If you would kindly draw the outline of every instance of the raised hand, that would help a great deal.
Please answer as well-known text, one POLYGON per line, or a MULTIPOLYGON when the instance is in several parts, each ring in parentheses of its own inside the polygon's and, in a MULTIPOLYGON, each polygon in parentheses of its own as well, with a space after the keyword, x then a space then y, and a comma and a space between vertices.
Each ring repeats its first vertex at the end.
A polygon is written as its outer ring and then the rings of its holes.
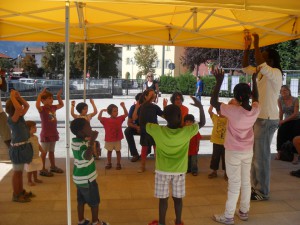
POLYGON ((218 68, 214 70, 213 73, 214 76, 218 84, 222 84, 224 77, 224 73, 223 69, 220 69, 218 68))
POLYGON ((195 103, 189 103, 192 105, 199 108, 202 107, 203 107, 203 106, 201 102, 202 101, 198 101, 200 100, 194 96, 190 96, 194 102, 195 103))
POLYGON ((253 43, 254 45, 254 47, 258 47, 259 45, 259 35, 257 33, 253 33, 252 35, 254 39, 253 43))
POLYGON ((249 50, 251 48, 252 40, 251 34, 247 29, 245 32, 244 38, 245 46, 245 50, 249 50))
POLYGON ((94 129, 91 133, 91 139, 89 140, 94 141, 95 141, 98 136, 98 134, 99 132, 95 130, 94 129))

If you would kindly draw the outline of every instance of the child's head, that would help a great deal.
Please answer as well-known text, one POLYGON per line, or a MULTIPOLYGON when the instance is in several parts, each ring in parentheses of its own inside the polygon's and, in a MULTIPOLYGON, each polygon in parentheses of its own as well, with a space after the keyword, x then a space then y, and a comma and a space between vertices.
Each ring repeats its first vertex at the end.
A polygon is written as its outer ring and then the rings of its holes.
POLYGON ((142 93, 138 93, 135 97, 135 100, 138 102, 142 95, 142 93))
POLYGON ((154 90, 152 89, 148 89, 143 92, 141 98, 140 96, 140 100, 139 103, 142 104, 145 102, 153 102, 156 98, 156 94, 154 90))
POLYGON ((195 123, 195 119, 193 115, 191 114, 187 114, 184 118, 184 122, 185 126, 191 125, 195 123))
POLYGON ((32 134, 36 133, 37 128, 36 127, 36 122, 29 120, 25 122, 29 130, 30 134, 32 134))
POLYGON ((183 101, 184 101, 183 96, 181 92, 174 92, 171 97, 170 99, 171 103, 176 105, 180 107, 182 105, 183 101))
POLYGON ((82 118, 76 118, 71 122, 70 127, 71 132, 77 137, 83 139, 84 139, 91 136, 92 130, 90 124, 86 119, 82 118))
POLYGON ((175 129, 180 127, 181 123, 181 111, 179 107, 175 105, 172 104, 165 107, 163 112, 164 118, 165 118, 167 122, 167 126, 172 129, 175 129))
POLYGON ((88 111, 88 105, 86 103, 82 102, 80 103, 78 103, 76 107, 77 112, 82 115, 86 115, 88 111))
POLYGON ((110 116, 114 118, 118 116, 118 107, 114 104, 110 104, 107 108, 107 112, 110 116))
POLYGON ((46 90, 47 91, 44 91, 41 97, 41 100, 44 105, 52 105, 53 103, 53 94, 50 92, 46 90))
POLYGON ((239 103, 248 103, 249 105, 249 101, 251 96, 251 89, 248 84, 244 83, 240 83, 235 86, 233 91, 234 93, 234 97, 238 102, 239 103))

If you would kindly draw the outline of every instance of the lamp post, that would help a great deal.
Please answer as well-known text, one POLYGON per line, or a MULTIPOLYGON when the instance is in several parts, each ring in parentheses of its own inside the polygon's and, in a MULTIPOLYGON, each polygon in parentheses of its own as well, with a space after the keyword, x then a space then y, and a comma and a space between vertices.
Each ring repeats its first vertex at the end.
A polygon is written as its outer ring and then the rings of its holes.
MULTIPOLYGON (((100 45, 98 45, 98 53, 97 65, 98 79, 100 78, 100 45)), ((95 44, 92 50, 95 51, 97 50, 95 47, 95 44)))
POLYGON ((134 62, 133 58, 131 58, 130 63, 131 61, 132 69, 131 79, 133 79, 133 68, 134 62))
POLYGON ((56 63, 55 69, 56 75, 56 79, 58 75, 58 58, 56 54, 55 56, 55 53, 50 54, 54 57, 55 57, 56 63))

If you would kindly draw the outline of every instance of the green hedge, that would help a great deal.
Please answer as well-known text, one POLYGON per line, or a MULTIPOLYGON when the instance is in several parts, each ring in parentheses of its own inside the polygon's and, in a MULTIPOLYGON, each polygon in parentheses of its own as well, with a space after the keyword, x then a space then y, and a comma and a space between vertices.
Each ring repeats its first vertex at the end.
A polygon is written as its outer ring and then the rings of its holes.
MULTIPOLYGON (((162 93, 166 93, 169 94, 174 92, 175 91, 180 91, 182 94, 187 95, 194 95, 194 94, 196 90, 196 83, 197 81, 195 76, 190 73, 186 73, 174 78, 174 77, 166 75, 160 77, 159 88, 162 93)), ((204 83, 204 87, 203 96, 210 96, 213 89, 215 85, 215 79, 213 75, 205 75, 207 76, 202 76, 202 79, 204 83)), ((228 79, 229 86, 228 87, 229 91, 221 91, 220 93, 220 97, 232 97, 232 94, 230 93, 231 83, 231 76, 229 76, 228 79)), ((242 82, 246 82, 247 79, 246 76, 240 76, 240 83, 242 82)), ((251 79, 250 75, 248 78, 249 83, 251 79)))

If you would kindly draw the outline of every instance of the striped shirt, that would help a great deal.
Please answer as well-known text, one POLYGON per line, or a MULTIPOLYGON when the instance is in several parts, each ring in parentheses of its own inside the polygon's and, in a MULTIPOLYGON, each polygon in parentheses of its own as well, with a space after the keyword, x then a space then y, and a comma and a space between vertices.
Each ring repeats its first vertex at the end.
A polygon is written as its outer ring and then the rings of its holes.
POLYGON ((72 145, 71 145, 74 158, 73 179, 74 183, 78 186, 82 186, 83 187, 88 185, 88 182, 92 182, 92 181, 96 180, 97 176, 96 168, 93 156, 91 159, 86 159, 84 158, 84 154, 88 147, 88 142, 83 140, 79 138, 73 138, 72 141, 72 145))

